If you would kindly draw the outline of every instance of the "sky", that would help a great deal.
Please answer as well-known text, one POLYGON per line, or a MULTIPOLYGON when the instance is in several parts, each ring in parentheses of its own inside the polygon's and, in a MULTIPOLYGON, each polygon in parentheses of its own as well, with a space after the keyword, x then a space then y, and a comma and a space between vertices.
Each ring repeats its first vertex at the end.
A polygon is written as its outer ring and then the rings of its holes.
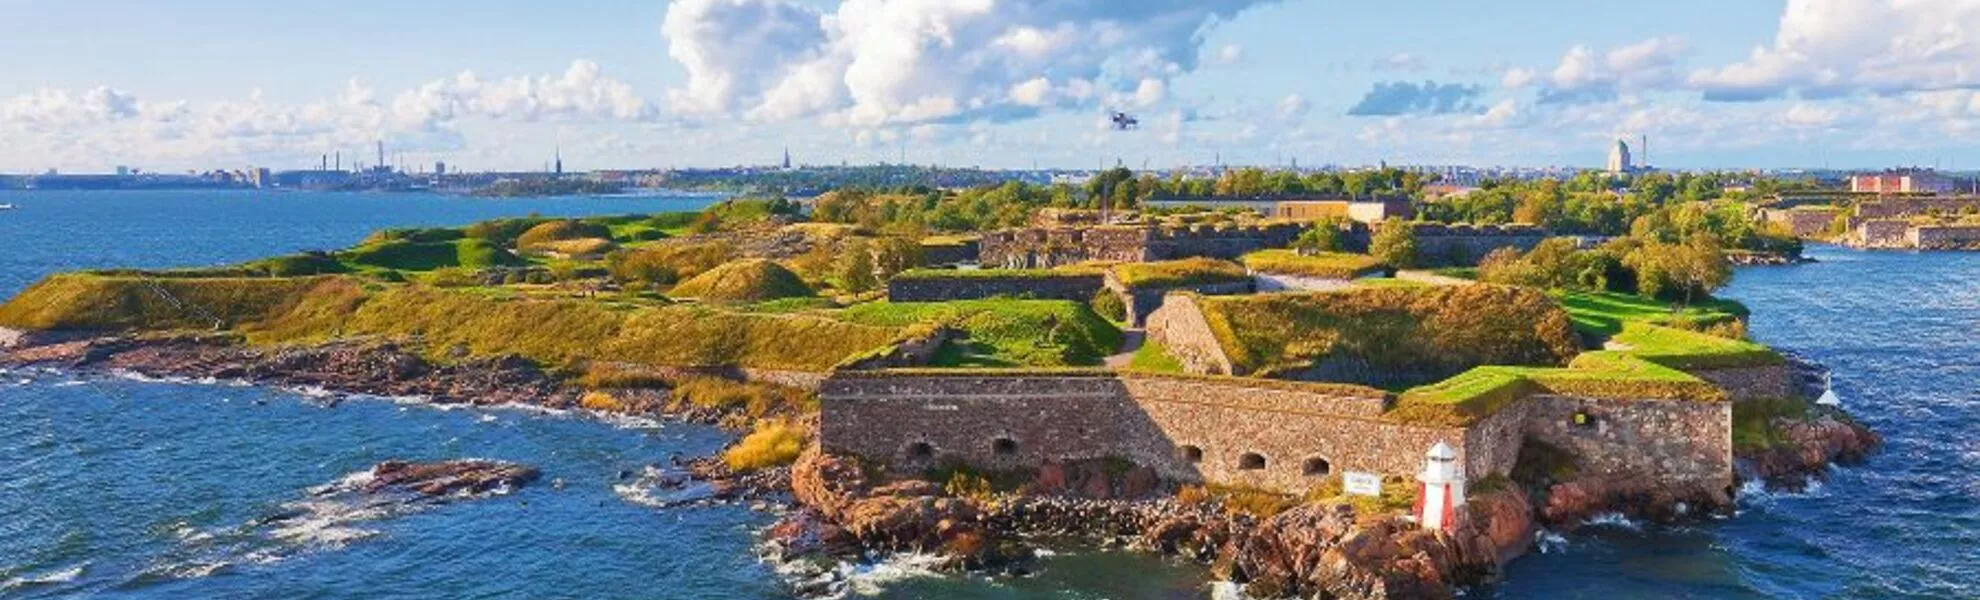
POLYGON ((325 153, 370 162, 381 139, 395 164, 490 170, 537 169, 561 150, 567 169, 712 167, 777 163, 785 150, 804 164, 899 162, 997 168, 1202 165, 1461 164, 1484 166, 1601 166, 1616 139, 1648 140, 1648 162, 1666 168, 1980 167, 1980 0, 1379 0, 583 0, 396 0, 0 0, 0 172, 105 172, 123 164, 151 171, 259 167, 313 168, 325 153), (1140 129, 1114 132, 1106 119, 1115 110, 1135 115, 1140 129))

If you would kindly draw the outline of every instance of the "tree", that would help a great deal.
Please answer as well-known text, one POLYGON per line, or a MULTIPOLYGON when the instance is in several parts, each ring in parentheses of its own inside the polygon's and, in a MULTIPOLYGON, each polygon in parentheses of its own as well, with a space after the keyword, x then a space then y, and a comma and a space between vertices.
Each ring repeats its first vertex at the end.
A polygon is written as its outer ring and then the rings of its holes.
POLYGON ((1400 269, 1414 267, 1418 260, 1418 246, 1414 228, 1410 224, 1398 219, 1387 220, 1375 231, 1370 244, 1370 254, 1391 267, 1400 269))
POLYGON ((839 263, 838 273, 842 286, 848 291, 859 293, 869 291, 878 287, 879 281, 877 277, 873 254, 868 244, 862 240, 847 245, 839 263))
POLYGON ((918 243, 902 237, 890 237, 879 240, 874 265, 882 278, 890 278, 894 275, 906 270, 921 266, 923 259, 922 249, 918 243))
POLYGON ((1305 231, 1293 242, 1293 248, 1303 254, 1326 252, 1337 252, 1343 250, 1344 245, 1342 231, 1344 224, 1339 217, 1332 217, 1321 221, 1305 231))

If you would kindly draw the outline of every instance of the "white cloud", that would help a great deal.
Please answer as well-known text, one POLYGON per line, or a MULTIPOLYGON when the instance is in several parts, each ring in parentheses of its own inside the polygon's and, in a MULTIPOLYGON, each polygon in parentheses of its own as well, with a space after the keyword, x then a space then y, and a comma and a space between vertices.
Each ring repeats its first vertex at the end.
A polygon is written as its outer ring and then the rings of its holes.
POLYGON ((10 140, 0 156, 13 164, 98 164, 109 160, 149 164, 177 162, 211 166, 218 161, 312 158, 326 149, 364 147, 381 138, 401 150, 459 150, 463 143, 459 125, 469 122, 627 123, 655 121, 659 109, 624 83, 604 76, 596 63, 579 60, 561 75, 528 76, 486 81, 467 71, 386 97, 359 81, 351 79, 336 96, 303 103, 272 103, 257 89, 243 99, 204 102, 152 101, 106 87, 78 93, 51 89, 0 100, 0 136, 10 140))
POLYGON ((1539 76, 1534 70, 1526 68, 1510 68, 1505 71, 1501 79, 1501 86, 1511 89, 1523 88, 1537 81, 1539 76))
POLYGON ((1231 45, 1205 56, 1202 32, 1243 10, 1270 0, 1155 0, 1133 3, 1071 3, 1052 0, 954 0, 846 0, 827 12, 788 0, 673 0, 661 28, 669 43, 669 53, 689 72, 686 84, 669 92, 670 105, 683 113, 733 113, 768 122, 816 115, 826 123, 860 127, 972 119, 1008 120, 1030 116, 1045 108, 1084 105, 1105 98, 1147 108, 1165 100, 1171 79, 1194 70, 1201 59, 1235 61, 1242 51, 1231 45))
POLYGON ((1209 61, 1211 64, 1228 66, 1237 64, 1243 61, 1245 54, 1243 47, 1237 44, 1227 44, 1218 48, 1209 61))
MULTIPOLYGON (((1679 59, 1688 49, 1681 38, 1666 36, 1651 38, 1599 54, 1593 49, 1584 45, 1572 46, 1563 56, 1560 62, 1541 82, 1540 101, 1545 104, 1603 102, 1616 100, 1622 92, 1640 89, 1659 89, 1671 86, 1676 80, 1675 69, 1679 59)), ((1522 87, 1539 77, 1535 72, 1524 69, 1514 69, 1506 72, 1501 81, 1508 87, 1522 87)))
POLYGON ((1832 125, 1841 117, 1841 110, 1831 107, 1820 107, 1805 103, 1798 102, 1782 113, 1781 120, 1790 125, 1808 127, 1819 127, 1832 125))
POLYGON ((1283 118, 1297 118, 1305 116, 1311 108, 1311 102, 1298 94, 1289 94, 1278 103, 1278 114, 1283 118))
POLYGON ((1707 99, 1739 101, 1781 97, 1792 92, 1805 98, 1820 98, 1860 91, 1883 93, 1980 87, 1980 0, 1788 0, 1773 45, 1754 48, 1745 60, 1692 72, 1688 83, 1704 92, 1707 99))

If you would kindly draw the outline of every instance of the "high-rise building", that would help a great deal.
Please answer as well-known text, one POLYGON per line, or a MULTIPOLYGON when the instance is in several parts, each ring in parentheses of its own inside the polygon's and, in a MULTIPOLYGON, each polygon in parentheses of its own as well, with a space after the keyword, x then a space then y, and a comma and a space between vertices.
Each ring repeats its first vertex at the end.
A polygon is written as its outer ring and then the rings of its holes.
POLYGON ((1610 175, 1618 175, 1632 172, 1633 168, 1631 153, 1626 141, 1618 139, 1609 154, 1606 170, 1610 175))
POLYGON ((434 167, 434 172, 436 176, 445 176, 447 164, 443 161, 436 161, 434 167))

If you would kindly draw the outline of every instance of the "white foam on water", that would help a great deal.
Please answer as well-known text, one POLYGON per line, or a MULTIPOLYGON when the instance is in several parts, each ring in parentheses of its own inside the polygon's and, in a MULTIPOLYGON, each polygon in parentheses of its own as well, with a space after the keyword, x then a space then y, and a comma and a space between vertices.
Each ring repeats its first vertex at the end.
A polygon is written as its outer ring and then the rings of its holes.
POLYGON ((52 387, 61 388, 73 387, 87 385, 87 382, 79 380, 75 380, 71 379, 57 383, 52 385, 52 387))
POLYGON ((80 578, 84 573, 89 563, 85 562, 65 569, 39 574, 24 575, 11 578, 0 582, 0 591, 39 585, 49 585, 72 582, 80 578))
POLYGON ((1586 521, 1585 526, 1600 526, 1613 527, 1633 531, 1642 531, 1642 524, 1632 520, 1618 512, 1606 512, 1595 515, 1586 521))
POLYGON ((941 577, 941 573, 934 568, 944 564, 945 559, 939 555, 917 553, 896 555, 879 562, 862 564, 842 563, 839 571, 846 583, 847 591, 864 596, 874 596, 882 593, 888 584, 914 579, 941 577))
POLYGON ((1535 532, 1535 543, 1540 553, 1544 554, 1565 553, 1568 548, 1568 540, 1561 534, 1543 529, 1535 532))
POLYGON ((1217 581, 1209 584, 1210 596, 1213 600, 1247 600, 1251 598, 1243 593, 1243 585, 1227 581, 1217 581))

